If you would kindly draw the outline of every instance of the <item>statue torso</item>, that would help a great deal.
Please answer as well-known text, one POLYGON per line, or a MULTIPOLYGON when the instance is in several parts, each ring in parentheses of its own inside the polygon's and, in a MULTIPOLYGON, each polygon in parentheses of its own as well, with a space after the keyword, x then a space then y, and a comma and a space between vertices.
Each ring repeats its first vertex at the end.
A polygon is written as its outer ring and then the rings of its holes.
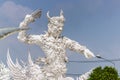
POLYGON ((66 47, 65 43, 63 39, 63 37, 56 38, 47 36, 46 35, 42 35, 41 37, 41 41, 40 46, 41 47, 43 51, 46 55, 47 58, 55 61, 56 60, 61 61, 65 60, 66 56, 66 47))
POLYGON ((48 63, 45 67, 44 65, 44 70, 51 73, 58 73, 55 75, 61 74, 59 75, 66 73, 66 65, 65 61, 67 61, 66 50, 65 41, 64 43, 63 37, 61 37, 57 39, 53 37, 50 37, 43 35, 41 37, 41 43, 39 44, 43 51, 46 55, 47 63, 48 63))

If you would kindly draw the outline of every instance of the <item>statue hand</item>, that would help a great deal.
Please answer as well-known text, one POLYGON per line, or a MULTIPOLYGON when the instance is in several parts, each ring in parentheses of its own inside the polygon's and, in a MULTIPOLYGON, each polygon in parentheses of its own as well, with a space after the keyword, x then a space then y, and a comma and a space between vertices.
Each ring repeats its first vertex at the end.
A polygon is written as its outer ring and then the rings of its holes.
POLYGON ((30 23, 33 22, 38 18, 40 18, 42 10, 41 12, 41 10, 37 10, 32 13, 30 14, 27 14, 24 20, 21 24, 20 26, 26 26, 30 23))
POLYGON ((85 49, 84 52, 84 54, 86 58, 91 58, 96 56, 88 49, 85 49))

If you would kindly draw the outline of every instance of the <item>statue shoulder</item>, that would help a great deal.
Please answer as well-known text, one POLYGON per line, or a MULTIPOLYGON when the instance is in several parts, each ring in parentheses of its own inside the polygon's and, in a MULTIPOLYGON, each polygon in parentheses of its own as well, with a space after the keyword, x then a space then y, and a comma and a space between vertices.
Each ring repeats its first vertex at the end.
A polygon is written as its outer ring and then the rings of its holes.
POLYGON ((62 36, 63 40, 68 41, 66 40, 70 40, 70 39, 64 36, 63 37, 62 36))

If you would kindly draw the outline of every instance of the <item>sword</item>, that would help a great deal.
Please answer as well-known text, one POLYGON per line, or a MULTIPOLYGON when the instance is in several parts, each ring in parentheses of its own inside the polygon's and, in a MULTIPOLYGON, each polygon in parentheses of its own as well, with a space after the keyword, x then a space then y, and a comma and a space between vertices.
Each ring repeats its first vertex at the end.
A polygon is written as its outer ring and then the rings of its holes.
POLYGON ((5 38, 10 35, 24 30, 28 30, 30 28, 22 28, 12 27, 9 27, 5 28, 0 28, 0 40, 5 38))

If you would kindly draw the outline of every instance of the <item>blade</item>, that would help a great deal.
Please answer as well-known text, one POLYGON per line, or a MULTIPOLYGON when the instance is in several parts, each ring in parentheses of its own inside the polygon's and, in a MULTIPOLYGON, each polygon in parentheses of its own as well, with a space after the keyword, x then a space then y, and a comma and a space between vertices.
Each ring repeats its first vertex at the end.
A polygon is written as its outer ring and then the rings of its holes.
POLYGON ((31 14, 33 18, 34 16, 35 20, 36 18, 40 18, 40 17, 42 13, 43 12, 39 9, 35 11, 31 14))
POLYGON ((29 28, 20 28, 14 27, 10 27, 8 28, 0 28, 0 39, 6 38, 8 36, 12 34, 23 30, 27 30, 29 28))

